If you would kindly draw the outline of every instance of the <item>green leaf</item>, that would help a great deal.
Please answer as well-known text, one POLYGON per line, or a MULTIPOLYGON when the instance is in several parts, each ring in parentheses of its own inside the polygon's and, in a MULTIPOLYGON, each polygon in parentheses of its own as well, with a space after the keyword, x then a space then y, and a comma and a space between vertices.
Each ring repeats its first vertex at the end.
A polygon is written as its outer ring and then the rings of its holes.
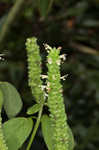
POLYGON ((27 113, 29 115, 33 114, 39 111, 41 107, 41 104, 36 104, 32 106, 33 107, 28 108, 27 113))
POLYGON ((75 145, 73 134, 71 129, 68 124, 68 130, 69 140, 68 144, 69 142, 69 148, 67 149, 72 150, 73 150, 75 145))
POLYGON ((43 134, 44 140, 48 148, 48 150, 54 150, 53 136, 53 128, 51 127, 52 123, 50 119, 47 115, 43 115, 41 121, 42 132, 43 134))
POLYGON ((45 18, 47 16, 49 5, 51 0, 39 0, 39 7, 41 15, 41 16, 45 18))
MULTIPOLYGON (((43 115, 41 120, 42 130, 43 135, 44 139, 45 142, 49 150, 54 150, 54 146, 52 145, 54 145, 52 137, 53 137, 54 128, 53 130, 52 125, 51 119, 46 115, 43 115)), ((74 139, 72 132, 70 127, 68 125, 68 130, 69 140, 68 144, 69 142, 69 146, 68 150, 73 150, 74 146, 75 146, 74 139)))
POLYGON ((0 82, 0 89, 2 90, 4 98, 4 108, 6 112, 8 117, 10 118, 16 116, 20 111, 22 107, 22 101, 20 96, 18 92, 15 87, 11 84, 7 82, 0 82))
POLYGON ((3 15, 0 19, 0 33, 2 30, 2 28, 8 16, 8 14, 3 15))
POLYGON ((7 145, 9 150, 18 150, 22 145, 25 141, 29 135, 31 131, 33 126, 33 122, 32 119, 28 119, 21 117, 17 118, 14 118, 8 121, 3 124, 3 130, 6 142, 7 145))

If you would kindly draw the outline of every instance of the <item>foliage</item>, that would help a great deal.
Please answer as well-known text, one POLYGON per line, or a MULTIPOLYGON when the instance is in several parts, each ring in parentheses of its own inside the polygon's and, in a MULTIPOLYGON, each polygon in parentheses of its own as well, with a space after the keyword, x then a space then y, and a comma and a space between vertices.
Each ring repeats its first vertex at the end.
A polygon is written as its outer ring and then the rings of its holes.
MULTIPOLYGON (((27 53, 28 59, 27 57, 28 63, 28 72, 29 84, 31 88, 32 93, 35 97, 37 103, 39 103, 39 104, 35 104, 33 107, 31 107, 27 113, 29 113, 29 111, 33 113, 33 111, 35 112, 37 107, 37 112, 39 109, 39 115, 36 123, 30 140, 28 145, 27 150, 29 150, 32 142, 34 138, 36 131, 40 122, 39 121, 41 118, 43 105, 45 104, 45 100, 48 102, 46 102, 50 112, 50 115, 49 120, 51 117, 52 124, 50 124, 50 128, 54 128, 53 129, 52 137, 48 137, 51 138, 53 139, 49 141, 53 141, 53 143, 50 142, 51 145, 53 145, 52 149, 58 150, 63 149, 69 150, 69 144, 71 141, 71 137, 69 137, 68 131, 67 118, 65 111, 65 109, 63 99, 63 95, 61 94, 62 90, 62 87, 60 83, 61 76, 60 75, 60 70, 61 58, 65 60, 65 56, 64 55, 60 55, 59 57, 60 49, 52 48, 48 45, 45 45, 45 49, 47 49, 48 53, 47 64, 48 70, 47 74, 49 75, 41 75, 41 70, 40 65, 41 63, 39 53, 39 47, 38 47, 36 42, 36 38, 28 38, 26 44, 27 53), (45 85, 41 84, 44 83, 40 81, 42 81, 41 78, 43 79, 47 79, 46 83, 45 85), (40 104, 42 106, 40 106, 38 105, 40 104)), ((48 122, 45 120, 49 118, 44 118, 45 122, 43 122, 43 129, 47 126, 46 122, 48 122)), ((46 130, 43 130, 43 132, 46 137, 50 135, 45 134, 46 130)), ((72 150, 74 142, 73 144, 72 142, 70 149, 72 150)), ((51 150, 51 146, 50 148, 48 143, 48 148, 51 150)), ((46 142, 46 138, 44 138, 45 140, 46 142)))
MULTIPOLYGON (((49 150, 54 150, 54 142, 52 137, 54 130, 54 128, 53 128, 51 119, 46 115, 43 115, 42 118, 41 122, 42 124, 42 130, 44 138, 45 141, 47 145, 49 150)), ((70 139, 68 149, 71 150, 73 150, 74 146, 74 139, 72 133, 72 132, 69 126, 68 127, 68 131, 69 141, 70 139)))
MULTIPOLYGON (((34 36, 38 37, 39 41, 38 42, 39 44, 46 43, 56 47, 61 46, 63 47, 61 53, 67 54, 67 60, 62 66, 61 72, 63 75, 68 73, 68 76, 66 80, 63 84, 64 86, 64 96, 67 114, 68 118, 68 122, 72 129, 75 136, 76 143, 75 148, 77 150, 97 150, 99 146, 99 133, 97 129, 99 128, 98 123, 98 119, 99 113, 98 109, 99 101, 99 65, 99 51, 98 53, 99 45, 99 28, 98 30, 99 23, 98 19, 99 5, 99 0, 76 0, 71 0, 65 1, 61 0, 54 0, 51 5, 50 1, 42 2, 40 0, 28 0, 30 1, 25 1, 20 10, 16 14, 13 21, 10 24, 8 31, 5 36, 5 38, 0 45, 0 53, 5 53, 5 60, 0 62, 0 81, 6 81, 12 83, 17 88, 21 95, 23 100, 24 106, 20 114, 21 116, 25 115, 26 109, 35 103, 29 89, 27 84, 26 61, 26 56, 24 48, 25 48, 24 44, 27 37, 34 36)), ((16 1, 14 0, 0 0, 0 33, 6 21, 6 18, 14 5, 16 1)), ((42 143, 41 129, 39 129, 36 137, 36 141, 34 145, 36 149, 46 149, 45 145, 40 143, 42 143)), ((46 63, 45 57, 46 53, 43 49, 43 46, 41 46, 41 52, 42 60, 46 63)), ((2 111, 2 115, 5 122, 7 118, 4 113, 2 111)), ((46 72, 46 67, 43 65, 43 72, 46 72)), ((44 107, 44 112, 48 112, 47 108, 44 107)))
POLYGON ((8 117, 10 118, 16 116, 17 114, 20 110, 22 106, 22 102, 20 98, 19 94, 15 88, 10 84, 5 82, 0 82, 0 149, 5 150, 9 150, 7 149, 13 150, 11 149, 18 150, 20 148, 29 135, 32 129, 33 124, 32 119, 27 119, 22 117, 18 118, 14 118, 9 120, 4 123, 2 127, 2 119, 1 113, 3 105, 5 106, 4 108, 6 112, 8 117))
POLYGON ((18 118, 14 118, 10 120, 5 122, 3 125, 3 129, 6 142, 9 150, 18 150, 22 145, 29 135, 32 129, 33 125, 32 119, 27 119, 23 117, 16 117, 18 118))
MULTIPOLYGON (((42 130, 45 142, 46 142, 49 150, 54 150, 52 149, 59 150, 61 149, 66 150, 73 150, 74 146, 74 142, 73 135, 70 128, 67 123, 67 116, 65 112, 65 106, 63 100, 62 90, 62 86, 60 83, 60 79, 65 77, 60 77, 60 69, 61 59, 66 60, 65 55, 59 55, 60 53, 60 48, 56 49, 57 48, 52 48, 48 45, 45 45, 45 49, 47 49, 48 53, 47 64, 48 70, 47 75, 41 75, 41 70, 40 66, 37 62, 41 62, 39 51, 39 48, 36 42, 36 38, 28 38, 26 44, 27 55, 28 65, 28 71, 29 85, 31 89, 32 95, 34 96, 37 103, 28 109, 27 114, 32 114, 32 115, 37 112, 38 112, 38 116, 27 147, 26 150, 30 150, 32 144, 38 128, 42 117, 42 130), (45 104, 45 100, 50 111, 50 115, 46 117, 42 116, 43 111, 43 107, 45 104), (52 133, 52 137, 47 134, 46 133, 46 128, 51 128, 52 133), (43 83, 41 79, 42 76, 42 79, 47 78, 46 85, 43 85, 43 83), (53 145, 54 146, 49 146, 49 145, 53 145)), ((22 147, 22 145, 27 138, 31 132, 33 125, 33 123, 31 117, 28 119, 21 117, 14 118, 19 113, 22 107, 22 101, 18 92, 12 85, 6 82, 0 82, 0 113, 1 113, 3 106, 8 117, 10 118, 14 117, 13 119, 10 119, 4 123, 2 128, 2 116, 0 116, 0 149, 5 150, 9 149, 10 150, 17 150, 22 147)), ((33 115, 32 118, 34 117, 33 115)))
POLYGON ((3 94, 4 107, 7 115, 9 118, 16 116, 20 111, 22 107, 22 101, 19 94, 15 88, 9 83, 5 82, 0 82, 0 89, 2 90, 3 94))

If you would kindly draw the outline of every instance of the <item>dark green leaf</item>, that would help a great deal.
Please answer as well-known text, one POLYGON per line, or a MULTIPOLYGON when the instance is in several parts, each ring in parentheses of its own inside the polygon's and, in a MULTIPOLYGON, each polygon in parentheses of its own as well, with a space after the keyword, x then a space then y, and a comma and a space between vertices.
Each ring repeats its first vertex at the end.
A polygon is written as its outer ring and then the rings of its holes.
POLYGON ((33 114, 39 111, 41 106, 41 104, 36 104, 32 106, 33 107, 28 108, 27 113, 29 115, 33 114))
POLYGON ((7 145, 9 150, 18 150, 22 145, 25 141, 29 135, 31 131, 33 126, 33 122, 32 119, 21 118, 21 117, 19 118, 14 118, 8 121, 3 124, 3 130, 6 142, 7 145))
POLYGON ((2 90, 4 98, 4 108, 6 112, 8 117, 10 118, 17 115, 20 111, 22 107, 22 101, 20 96, 18 92, 14 86, 7 82, 0 82, 0 89, 2 90))
POLYGON ((43 134, 44 140, 48 148, 48 150, 54 150, 53 136, 53 128, 51 127, 52 123, 50 119, 47 115, 43 115, 41 121, 42 132, 43 134))
MULTIPOLYGON (((54 150, 54 146, 52 145, 54 145, 52 137, 53 137, 54 128, 53 130, 52 125, 52 123, 50 119, 47 115, 43 115, 41 120, 42 126, 42 131, 44 138, 46 144, 49 150, 54 150)), ((72 150, 73 150, 75 144, 74 143, 74 138, 71 130, 69 126, 68 125, 68 129, 69 141, 69 148, 67 149, 72 150)))
POLYGON ((50 1, 51 0, 39 0, 39 6, 40 12, 42 17, 46 17, 47 14, 50 1))

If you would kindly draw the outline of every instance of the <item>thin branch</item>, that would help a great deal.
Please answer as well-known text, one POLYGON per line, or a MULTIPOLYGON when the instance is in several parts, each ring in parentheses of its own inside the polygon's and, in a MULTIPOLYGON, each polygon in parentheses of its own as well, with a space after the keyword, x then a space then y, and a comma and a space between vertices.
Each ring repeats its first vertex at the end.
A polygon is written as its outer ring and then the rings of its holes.
POLYGON ((43 103, 40 110, 41 111, 39 111, 37 120, 34 128, 30 139, 29 142, 28 146, 27 146, 26 150, 30 150, 32 144, 35 136, 40 123, 43 109, 43 103))
POLYGON ((93 48, 86 46, 85 46, 81 44, 75 43, 71 43, 71 45, 72 47, 77 49, 78 51, 89 54, 97 56, 99 56, 99 51, 93 48))
POLYGON ((47 14, 48 14, 53 4, 54 0, 50 0, 49 6, 48 7, 47 14))
POLYGON ((0 35, 0 43, 2 43, 8 31, 9 30, 11 25, 15 18, 15 17, 19 12, 20 8, 21 8, 24 2, 24 0, 16 0, 16 1, 14 5, 11 9, 9 13, 8 12, 8 16, 2 28, 0 35))

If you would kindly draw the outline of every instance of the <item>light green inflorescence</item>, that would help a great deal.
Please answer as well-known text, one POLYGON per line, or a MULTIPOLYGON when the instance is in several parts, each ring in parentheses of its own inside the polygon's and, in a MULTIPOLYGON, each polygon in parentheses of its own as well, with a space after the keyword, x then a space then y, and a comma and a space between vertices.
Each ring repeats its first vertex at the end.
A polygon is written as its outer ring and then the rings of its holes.
POLYGON ((32 93, 35 98, 36 102, 39 103, 44 101, 44 96, 43 92, 41 88, 42 86, 42 82, 40 78, 41 72, 41 58, 39 52, 39 45, 38 47, 36 40, 37 42, 37 39, 33 37, 34 38, 28 38, 26 44, 27 55, 28 67, 28 73, 29 85, 31 89, 32 93))
POLYGON ((67 117, 65 111, 65 107, 64 103, 63 94, 62 95, 63 89, 61 83, 61 79, 64 79, 64 77, 61 77, 60 73, 60 69, 61 59, 65 60, 65 55, 60 55, 60 48, 56 49, 57 48, 51 48, 49 45, 45 44, 45 49, 47 49, 48 50, 47 63, 48 70, 47 75, 41 75, 41 58, 39 52, 39 46, 37 45, 36 38, 29 38, 28 40, 27 38, 26 46, 28 62, 28 71, 29 85, 31 88, 32 94, 33 94, 35 98, 37 103, 44 103, 44 99, 46 98, 48 107, 50 112, 50 117, 52 121, 53 134, 52 136, 54 143, 54 150, 72 150, 74 146, 74 141, 72 133, 67 123, 67 117), (46 85, 43 85, 40 77, 46 79, 46 85), (42 88, 44 88, 44 91, 42 91, 42 88))
POLYGON ((54 146, 54 150, 70 150, 68 149, 69 145, 69 137, 68 132, 67 117, 65 112, 65 108, 63 100, 62 90, 62 86, 60 82, 61 78, 60 73, 60 67, 61 59, 59 55, 60 53, 60 49, 59 49, 48 47, 49 48, 48 61, 47 65, 48 67, 48 77, 47 82, 48 100, 48 105, 50 113, 50 116, 52 120, 54 129, 53 135, 53 139, 55 144, 54 146))
POLYGON ((3 102, 3 95, 1 89, 0 91, 0 150, 8 150, 8 147, 6 145, 3 133, 2 126, 2 122, 1 113, 3 102))

